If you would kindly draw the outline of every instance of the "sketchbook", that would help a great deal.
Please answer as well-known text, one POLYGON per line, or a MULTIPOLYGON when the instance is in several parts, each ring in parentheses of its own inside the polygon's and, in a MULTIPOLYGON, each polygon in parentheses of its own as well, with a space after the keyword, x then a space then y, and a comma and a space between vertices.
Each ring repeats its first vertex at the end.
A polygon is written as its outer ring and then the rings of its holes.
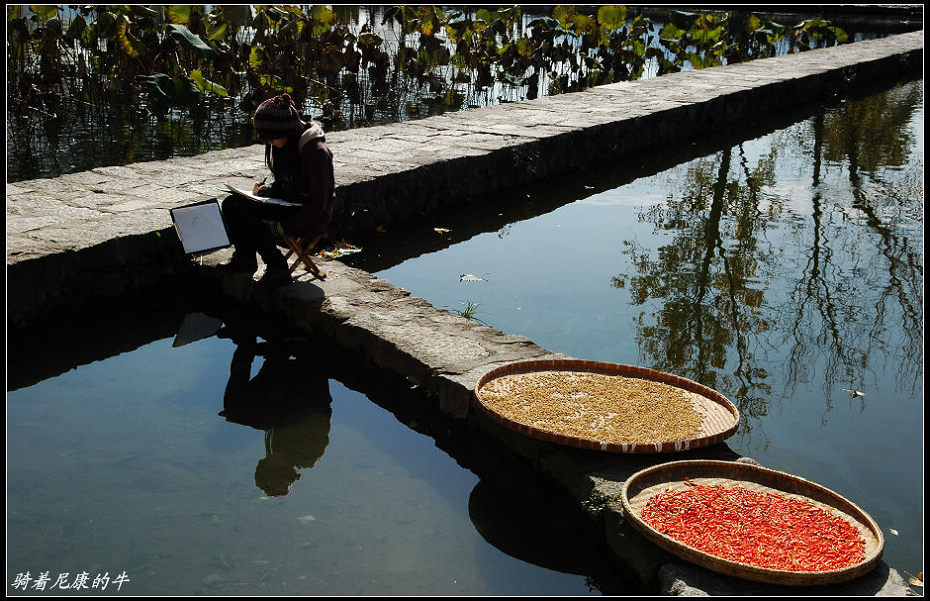
POLYGON ((280 198, 264 197, 247 192, 237 188, 227 183, 227 187, 231 192, 258 202, 283 206, 289 206, 298 207, 303 205, 299 203, 290 202, 280 198))
POLYGON ((170 209, 171 217, 186 254, 204 253, 231 245, 225 223, 217 199, 204 201, 170 209))

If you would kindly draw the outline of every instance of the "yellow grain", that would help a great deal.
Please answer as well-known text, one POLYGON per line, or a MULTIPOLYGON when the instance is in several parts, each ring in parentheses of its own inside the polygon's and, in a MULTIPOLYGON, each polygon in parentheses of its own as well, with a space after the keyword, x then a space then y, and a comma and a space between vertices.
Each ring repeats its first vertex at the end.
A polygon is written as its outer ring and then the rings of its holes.
POLYGON ((488 382, 478 392, 479 399, 491 410, 513 421, 547 432, 612 444, 670 442, 696 439, 702 434, 703 415, 699 410, 701 395, 667 384, 642 378, 565 370, 553 370, 503 375, 488 382))

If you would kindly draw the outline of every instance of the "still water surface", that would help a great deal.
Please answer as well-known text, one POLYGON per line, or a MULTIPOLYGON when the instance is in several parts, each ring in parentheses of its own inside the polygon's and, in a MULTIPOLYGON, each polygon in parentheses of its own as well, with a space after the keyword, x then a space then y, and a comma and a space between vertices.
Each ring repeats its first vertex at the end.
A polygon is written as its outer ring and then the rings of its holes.
MULTIPOLYGON (((560 199, 541 189, 519 191, 502 213, 517 207, 525 215, 451 245, 372 271, 440 307, 458 310, 477 305, 475 317, 502 331, 524 334, 545 348, 577 357, 642 365, 696 379, 719 390, 741 407, 741 430, 726 443, 737 452, 825 485, 859 504, 878 521, 886 535, 885 561, 903 574, 922 571, 923 527, 923 87, 918 81, 863 100, 839 103, 787 127, 614 186, 606 173, 559 185, 560 199), (460 281, 466 272, 484 280, 460 281)), ((590 578, 507 555, 477 532, 475 501, 486 497, 478 477, 392 415, 325 373, 317 377, 313 402, 280 418, 284 423, 233 422, 220 415, 237 346, 214 337, 176 348, 169 337, 7 393, 8 588, 18 573, 111 573, 128 572, 123 591, 135 594, 586 594, 619 590, 592 586, 590 578), (283 450, 285 466, 269 466, 267 444, 283 450), (296 475, 286 496, 270 495, 296 475)), ((419 237, 455 236, 472 215, 425 225, 419 237)), ((361 254, 379 254, 373 243, 361 254)), ((492 494, 491 507, 506 506, 492 494)))
MULTIPOLYGON (((487 541, 506 536, 499 526, 515 501, 493 481, 482 481, 435 445, 360 393, 294 359, 271 366, 271 359, 256 358, 249 370, 254 387, 262 378, 259 370, 273 369, 279 380, 264 389, 247 390, 230 374, 242 348, 225 339, 214 337, 176 348, 172 338, 155 341, 130 352, 89 364, 8 394, 7 567, 11 586, 17 574, 50 572, 47 591, 63 572, 71 584, 80 573, 118 575, 129 576, 119 592, 136 595, 371 594, 599 594, 598 587, 581 573, 549 569, 578 563, 569 550, 557 550, 537 564, 506 554, 487 541), (252 415, 223 410, 226 387, 262 398, 263 411, 252 415), (277 390, 300 400, 295 406, 269 411, 266 403, 277 390)), ((521 527, 542 532, 547 525, 524 507, 521 527)))

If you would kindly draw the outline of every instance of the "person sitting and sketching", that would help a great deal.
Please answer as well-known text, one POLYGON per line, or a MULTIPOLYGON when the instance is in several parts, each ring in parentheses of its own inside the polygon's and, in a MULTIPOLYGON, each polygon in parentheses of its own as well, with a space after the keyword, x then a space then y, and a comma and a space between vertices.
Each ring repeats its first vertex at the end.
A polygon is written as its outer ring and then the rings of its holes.
POLYGON ((301 205, 296 207, 262 203, 237 194, 226 197, 222 204, 222 212, 226 221, 230 240, 235 249, 231 259, 218 267, 230 273, 254 273, 257 269, 256 251, 266 265, 266 271, 259 281, 260 285, 274 287, 291 283, 290 270, 276 243, 282 234, 311 237, 323 232, 332 218, 335 195, 335 184, 332 154, 326 143, 324 132, 316 123, 304 121, 289 95, 285 93, 262 102, 253 115, 253 126, 257 136, 265 142, 265 162, 274 177, 271 185, 257 184, 253 190, 254 195, 281 199, 301 205))
POLYGON ((271 345, 265 355, 264 363, 255 376, 251 377, 252 364, 259 351, 259 345, 253 337, 233 339, 237 344, 230 367, 230 376, 224 395, 224 410, 219 414, 228 421, 264 431, 265 457, 259 460, 255 472, 255 484, 269 497, 287 495, 292 484, 300 478, 299 469, 311 469, 323 454, 328 444, 332 409, 328 377, 303 361, 290 359, 290 355, 271 345))

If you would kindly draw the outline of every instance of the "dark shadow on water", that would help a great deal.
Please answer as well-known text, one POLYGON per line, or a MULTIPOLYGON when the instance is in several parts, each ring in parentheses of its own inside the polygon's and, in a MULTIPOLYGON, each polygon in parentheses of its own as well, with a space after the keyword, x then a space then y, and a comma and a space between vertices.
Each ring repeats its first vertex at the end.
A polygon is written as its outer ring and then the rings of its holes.
POLYGON ((47 313, 41 323, 35 323, 23 331, 8 324, 7 337, 7 391, 27 387, 80 366, 132 351, 149 343, 176 335, 191 302, 182 283, 169 280, 162 284, 128 296, 107 300, 88 310, 66 310, 47 313))
POLYGON ((328 377, 313 361, 295 358, 280 344, 258 341, 255 331, 233 331, 228 326, 217 335, 231 338, 237 345, 231 361, 230 375, 224 394, 224 409, 218 414, 228 421, 264 431, 265 456, 258 461, 255 472, 255 485, 270 497, 285 496, 300 477, 299 470, 312 468, 323 454, 328 444, 332 411, 328 377), (257 357, 263 360, 259 371, 252 377, 252 367, 257 357))
MULTIPOLYGON (((583 576, 589 589, 606 595, 631 593, 630 586, 618 574, 618 569, 605 559, 607 550, 600 544, 592 526, 579 520, 577 506, 570 503, 563 494, 540 482, 532 486, 517 486, 515 481, 489 477, 481 480, 471 492, 468 506, 470 518, 477 531, 486 542, 509 556, 552 571, 583 576)), ((503 580, 499 585, 503 591, 507 589, 506 574, 490 565, 483 567, 484 577, 490 581, 503 580)))

